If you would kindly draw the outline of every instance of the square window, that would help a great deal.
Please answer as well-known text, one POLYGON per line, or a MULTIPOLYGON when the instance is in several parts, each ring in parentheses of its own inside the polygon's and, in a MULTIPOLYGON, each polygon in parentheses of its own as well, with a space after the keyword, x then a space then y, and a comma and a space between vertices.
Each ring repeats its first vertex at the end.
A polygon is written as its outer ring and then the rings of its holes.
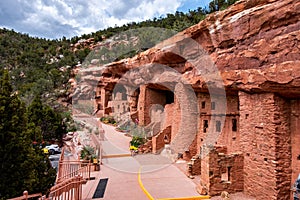
POLYGON ((221 121, 216 121, 216 130, 217 132, 221 132, 221 121))
POLYGON ((206 106, 206 102, 204 101, 202 102, 201 103, 201 107, 203 110, 206 106))
POLYGON ((211 102, 211 110, 215 110, 215 105, 216 107, 215 103, 216 102, 211 102))
POLYGON ((232 119, 232 131, 235 132, 237 131, 237 119, 232 119))
POLYGON ((207 132, 208 124, 208 120, 203 120, 203 132, 206 133, 207 132))

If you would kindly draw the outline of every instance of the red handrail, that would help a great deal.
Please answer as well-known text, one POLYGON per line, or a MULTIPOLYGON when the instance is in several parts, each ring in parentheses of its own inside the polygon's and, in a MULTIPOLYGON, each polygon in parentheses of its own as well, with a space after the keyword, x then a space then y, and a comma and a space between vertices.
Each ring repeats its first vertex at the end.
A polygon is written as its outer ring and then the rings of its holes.
POLYGON ((87 163, 82 162, 78 161, 70 161, 59 164, 61 169, 60 177, 57 177, 56 183, 59 183, 69 178, 71 178, 77 175, 82 175, 83 178, 87 180, 91 179, 90 178, 91 169, 91 165, 90 161, 87 163), (86 165, 82 167, 81 167, 82 165, 86 165), (73 164, 73 168, 72 166, 73 164))
POLYGON ((49 198, 53 200, 82 200, 82 184, 84 184, 86 183, 86 179, 85 181, 82 176, 78 175, 71 178, 65 180, 52 187, 50 191, 49 198))
POLYGON ((24 191, 22 196, 14 198, 8 199, 9 200, 27 200, 31 198, 40 197, 42 197, 42 193, 33 194, 29 195, 28 192, 29 191, 24 191))

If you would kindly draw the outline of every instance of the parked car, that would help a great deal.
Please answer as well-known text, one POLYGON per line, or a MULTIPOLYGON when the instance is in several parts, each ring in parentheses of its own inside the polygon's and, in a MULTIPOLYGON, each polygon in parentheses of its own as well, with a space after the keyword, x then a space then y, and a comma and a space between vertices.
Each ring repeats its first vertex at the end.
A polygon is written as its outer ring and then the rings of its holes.
POLYGON ((50 154, 60 153, 61 151, 60 147, 56 144, 52 144, 47 146, 44 148, 48 149, 48 150, 50 154))

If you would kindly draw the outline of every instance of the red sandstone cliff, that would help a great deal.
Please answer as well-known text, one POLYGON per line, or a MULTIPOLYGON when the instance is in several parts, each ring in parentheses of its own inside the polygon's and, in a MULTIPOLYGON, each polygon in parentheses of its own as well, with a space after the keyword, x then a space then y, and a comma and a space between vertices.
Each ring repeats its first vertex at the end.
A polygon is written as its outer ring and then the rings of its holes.
MULTIPOLYGON (((89 85, 98 86, 95 97, 104 111, 107 106, 107 102, 117 82, 122 78, 126 85, 132 86, 151 82, 149 89, 165 90, 159 84, 161 80, 165 83, 180 82, 182 77, 195 89, 200 103, 205 100, 207 104, 214 101, 200 94, 205 93, 209 84, 220 88, 225 85, 227 100, 227 126, 228 130, 223 132, 216 144, 227 146, 229 152, 242 151, 244 161, 238 160, 242 157, 228 157, 237 169, 244 169, 231 181, 239 184, 232 187, 232 191, 239 191, 243 188, 246 193, 256 196, 260 199, 288 199, 290 187, 299 173, 299 152, 300 74, 299 48, 300 16, 300 0, 242 0, 224 11, 210 15, 206 19, 150 49, 137 55, 130 59, 126 59, 103 66, 90 65, 91 67, 82 71, 81 81, 86 85, 81 85, 81 92, 88 93, 94 90, 89 85), (238 120, 238 131, 230 131, 233 119, 238 120), (179 72, 180 76, 173 71, 160 70, 164 65, 179 72), (222 83, 217 82, 218 74, 222 79, 222 83), (129 71, 133 72, 127 77, 123 75, 129 71)), ((190 117, 188 107, 188 97, 182 102, 175 102, 165 107, 167 115, 166 119, 172 126, 171 137, 191 132, 199 115, 190 117), (184 127, 184 131, 180 130, 179 124, 180 120, 184 127)), ((138 113, 141 125, 147 125, 150 120, 148 116, 150 104, 159 104, 162 98, 153 90, 151 95, 146 87, 141 87, 141 94, 130 95, 131 113, 138 113)), ((212 181, 211 178, 220 178, 210 175, 212 167, 208 168, 207 162, 213 162, 209 165, 215 165, 215 174, 220 172, 219 163, 212 163, 218 159, 212 159, 204 163, 201 169, 202 181, 210 186, 212 194, 216 194, 224 188, 219 188, 220 180, 216 179, 212 181)), ((202 144, 201 127, 198 131, 197 145, 190 145, 198 149, 202 144)), ((206 113, 198 121, 208 121, 209 117, 206 113)), ((227 161, 224 155, 214 154, 223 157, 223 162, 227 161)), ((188 138, 181 137, 181 143, 188 138)), ((184 92, 182 96, 187 97, 184 92)))
MULTIPOLYGON (((224 84, 228 88, 236 90, 256 91, 269 91, 283 93, 292 97, 299 94, 299 75, 300 62, 297 61, 300 54, 299 46, 300 34, 300 0, 284 0, 280 1, 272 0, 242 0, 224 11, 210 15, 198 24, 191 27, 164 42, 160 45, 141 53, 133 58, 123 60, 109 64, 103 69, 102 67, 100 81, 110 89, 127 70, 151 63, 155 63, 166 64, 182 73, 196 89, 206 86, 201 76, 197 76, 194 70, 195 66, 191 65, 187 60, 176 54, 177 50, 171 49, 172 53, 168 49, 167 45, 172 44, 180 45, 184 43, 186 38, 190 38, 199 43, 202 48, 209 54, 210 58, 221 72, 224 84), (281 88, 285 88, 284 92, 281 88)), ((94 75, 85 78, 86 81, 99 82, 99 77, 94 75)), ((198 49, 186 49, 186 54, 192 55, 198 49)))

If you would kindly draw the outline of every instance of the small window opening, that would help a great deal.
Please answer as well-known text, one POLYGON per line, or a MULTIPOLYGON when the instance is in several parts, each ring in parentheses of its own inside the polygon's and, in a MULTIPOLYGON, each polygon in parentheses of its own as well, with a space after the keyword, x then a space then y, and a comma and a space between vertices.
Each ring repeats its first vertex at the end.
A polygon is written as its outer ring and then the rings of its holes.
POLYGON ((231 167, 227 167, 228 179, 228 181, 231 181, 231 167))
POLYGON ((174 93, 170 91, 166 91, 165 93, 166 99, 166 104, 170 104, 174 103, 174 93))
POLYGON ((221 181, 228 182, 230 181, 231 177, 231 166, 226 168, 226 172, 221 174, 221 181))
POLYGON ((169 138, 166 134, 164 137, 164 141, 167 145, 168 144, 170 143, 169 138))
POLYGON ((300 160, 300 155, 298 155, 297 160, 300 160))
POLYGON ((216 121, 216 130, 217 132, 221 132, 221 121, 216 121))
POLYGON ((201 103, 201 107, 203 110, 206 106, 206 102, 204 101, 202 102, 201 103))
POLYGON ((211 110, 215 110, 215 105, 216 107, 215 103, 216 102, 211 102, 211 110))
POLYGON ((206 133, 207 132, 208 124, 208 120, 203 120, 203 132, 206 133))
POLYGON ((232 131, 235 132, 237 131, 237 119, 232 119, 232 131))

